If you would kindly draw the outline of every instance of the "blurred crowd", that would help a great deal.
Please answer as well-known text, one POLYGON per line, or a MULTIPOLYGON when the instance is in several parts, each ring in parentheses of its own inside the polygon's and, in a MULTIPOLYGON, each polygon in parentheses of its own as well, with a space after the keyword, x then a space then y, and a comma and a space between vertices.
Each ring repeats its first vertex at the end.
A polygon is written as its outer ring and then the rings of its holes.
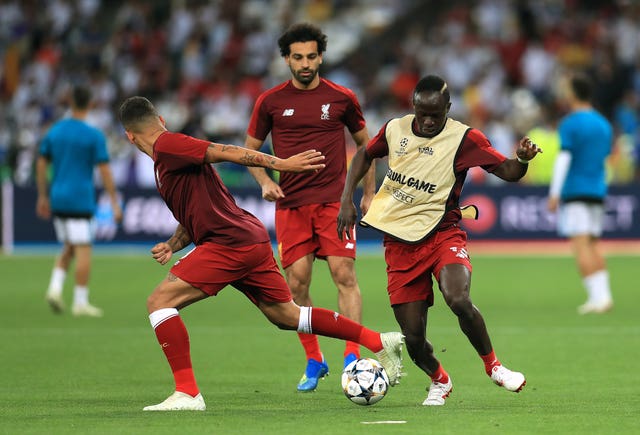
MULTIPOLYGON (((76 83, 90 84, 96 100, 89 121, 107 133, 114 175, 119 186, 154 186, 152 162, 127 143, 115 116, 120 102, 130 95, 144 95, 154 102, 172 130, 220 142, 242 145, 251 110, 258 93, 290 77, 277 48, 277 38, 292 22, 309 21, 319 25, 330 38, 320 75, 353 89, 360 99, 371 135, 375 134, 387 119, 411 112, 411 91, 420 76, 437 73, 447 80, 453 97, 451 116, 484 131, 496 148, 510 157, 520 136, 529 134, 545 151, 531 168, 525 182, 543 185, 549 182, 554 156, 559 146, 555 125, 566 110, 560 99, 563 73, 573 69, 588 70, 596 84, 596 107, 608 117, 616 131, 615 151, 610 162, 612 183, 640 182, 640 3, 629 0, 477 0, 473 1, 355 0, 0 0, 0 168, 18 184, 33 184, 33 165, 40 139, 54 121, 65 115, 69 87, 76 83)), ((256 185, 246 170, 228 164, 219 166, 225 182, 231 186, 256 185)), ((498 183, 480 171, 471 174, 470 183, 498 183)))

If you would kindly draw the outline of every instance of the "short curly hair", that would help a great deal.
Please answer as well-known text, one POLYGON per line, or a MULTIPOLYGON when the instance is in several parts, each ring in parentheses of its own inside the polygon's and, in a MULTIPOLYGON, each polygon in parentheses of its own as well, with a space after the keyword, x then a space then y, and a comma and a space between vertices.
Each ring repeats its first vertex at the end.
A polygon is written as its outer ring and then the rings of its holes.
POLYGON ((281 36, 278 40, 281 56, 284 57, 290 55, 290 44, 298 42, 303 42, 316 41, 318 48, 318 54, 322 54, 326 50, 327 44, 327 37, 318 26, 308 23, 299 23, 293 25, 284 33, 281 36))

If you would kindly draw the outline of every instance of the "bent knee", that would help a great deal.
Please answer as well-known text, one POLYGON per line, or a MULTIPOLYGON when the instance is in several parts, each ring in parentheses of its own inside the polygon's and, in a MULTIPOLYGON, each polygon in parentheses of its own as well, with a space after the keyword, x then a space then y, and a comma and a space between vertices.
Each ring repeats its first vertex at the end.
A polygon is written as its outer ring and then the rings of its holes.
POLYGON ((447 300, 447 303, 451 310, 458 316, 463 315, 471 315, 473 311, 473 305, 471 300, 467 294, 460 294, 447 300))

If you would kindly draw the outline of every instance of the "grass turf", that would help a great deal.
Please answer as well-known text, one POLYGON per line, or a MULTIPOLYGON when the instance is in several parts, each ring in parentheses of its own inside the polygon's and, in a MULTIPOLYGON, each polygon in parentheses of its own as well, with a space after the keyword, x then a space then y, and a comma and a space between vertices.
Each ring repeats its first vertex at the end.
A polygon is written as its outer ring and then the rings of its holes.
MULTIPOLYGON (((528 384, 520 395, 494 386, 484 373, 482 363, 460 331, 455 318, 438 295, 429 315, 428 335, 454 383, 454 391, 444 407, 421 407, 428 381, 404 353, 407 376, 378 405, 359 407, 343 397, 340 385, 343 343, 326 338, 319 339, 331 371, 315 393, 299 394, 294 389, 306 363, 295 333, 274 328, 250 302, 230 287, 218 296, 186 308, 182 313, 191 337, 193 361, 197 378, 208 407, 205 413, 143 413, 141 407, 161 401, 173 391, 172 377, 147 320, 145 297, 168 270, 141 256, 95 255, 91 286, 91 300, 106 311, 103 319, 53 315, 43 300, 53 257, 39 256, 0 257, 2 355, 0 391, 0 434, 67 434, 71 433, 182 434, 356 434, 360 433, 527 434, 638 433, 640 336, 637 309, 636 257, 608 258, 616 306, 612 312, 602 316, 578 316, 575 310, 585 297, 571 257, 474 256, 473 300, 485 317, 498 358, 508 367, 525 372, 528 384)), ((385 291, 386 278, 382 256, 364 255, 356 262, 363 295, 364 323, 377 330, 398 330, 385 291)), ((312 289, 315 305, 335 308, 338 300, 324 262, 317 262, 312 289)), ((72 281, 68 276, 64 299, 70 304, 72 281)), ((364 348, 363 356, 373 356, 364 348)))

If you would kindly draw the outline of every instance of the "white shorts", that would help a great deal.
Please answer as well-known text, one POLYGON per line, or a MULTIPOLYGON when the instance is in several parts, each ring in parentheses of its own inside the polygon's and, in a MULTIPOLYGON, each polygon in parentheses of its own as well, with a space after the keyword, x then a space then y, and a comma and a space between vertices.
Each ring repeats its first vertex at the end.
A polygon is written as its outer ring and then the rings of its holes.
POLYGON ((568 237, 587 234, 596 237, 600 237, 603 230, 604 208, 603 204, 579 202, 577 201, 563 204, 560 204, 558 218, 558 232, 561 236, 568 237))
POLYGON ((53 219, 54 227, 58 241, 62 243, 67 243, 75 245, 91 244, 94 239, 96 226, 94 218, 70 218, 54 217, 53 219))

